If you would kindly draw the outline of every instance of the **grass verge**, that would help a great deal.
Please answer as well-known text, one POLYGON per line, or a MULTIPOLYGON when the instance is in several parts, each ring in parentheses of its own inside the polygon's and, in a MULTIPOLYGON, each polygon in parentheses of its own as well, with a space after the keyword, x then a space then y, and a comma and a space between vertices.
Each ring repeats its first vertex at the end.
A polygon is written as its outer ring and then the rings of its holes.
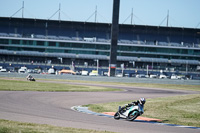
POLYGON ((84 129, 72 128, 60 127, 52 126, 44 124, 38 124, 26 123, 11 121, 5 120, 1 120, 0 118, 0 133, 111 133, 113 132, 103 131, 90 130, 84 129))
MULTIPOLYGON (((155 118, 163 120, 164 123, 168 123, 173 124, 191 126, 200 127, 200 94, 196 94, 194 95, 190 95, 178 96, 163 98, 147 99, 147 101, 145 105, 145 112, 143 116, 146 117, 155 118)), ((125 104, 132 102, 133 101, 124 101, 122 102, 116 102, 100 104, 91 105, 85 105, 90 108, 88 109, 100 113, 105 112, 115 112, 118 110, 118 106, 122 106, 125 104)))
MULTIPOLYGON (((37 80, 44 81, 55 81, 55 82, 57 81, 73 83, 82 83, 95 84, 93 85, 97 84, 112 85, 116 85, 126 87, 131 87, 146 88, 150 88, 167 89, 172 89, 181 90, 196 91, 200 91, 200 85, 184 85, 168 84, 158 84, 142 83, 126 83, 114 82, 110 82, 94 81, 90 81, 76 80, 72 80, 56 79, 39 79, 37 80)), ((17 81, 22 80, 24 80, 24 78, 15 78, 13 77, 12 79, 17 81)), ((110 88, 108 88, 112 90, 104 90, 107 91, 122 91, 119 89, 114 89, 114 90, 110 88)), ((54 84, 53 82, 52 84, 54 84)), ((62 84, 61 82, 60 84, 62 84)), ((85 86, 84 84, 83 86, 85 86)))
MULTIPOLYGON (((194 91, 200 91, 200 85, 183 85, 177 84, 179 85, 173 84, 161 84, 145 83, 127 83, 113 82, 109 82, 95 81, 91 81, 75 80, 71 80, 55 79, 51 79, 53 81, 60 81, 73 82, 71 83, 75 82, 80 83, 97 84, 112 85, 116 85, 126 87, 137 87, 150 88, 167 89, 185 90, 194 91)), ((47 81, 50 79, 41 79, 39 80, 43 80, 47 81)))
POLYGON ((53 83, 47 82, 49 83, 38 82, 22 81, 14 80, 10 80, 0 79, 0 90, 3 91, 56 91, 75 92, 73 91, 82 92, 90 92, 107 91, 120 91, 120 89, 109 88, 103 87, 90 86, 80 85, 73 85, 62 83, 53 83))

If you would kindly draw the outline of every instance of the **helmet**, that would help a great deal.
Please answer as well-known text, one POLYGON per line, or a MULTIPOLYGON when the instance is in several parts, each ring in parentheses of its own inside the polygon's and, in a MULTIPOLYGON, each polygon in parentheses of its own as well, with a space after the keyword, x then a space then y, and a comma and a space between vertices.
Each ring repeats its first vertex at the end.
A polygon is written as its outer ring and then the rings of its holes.
POLYGON ((145 104, 146 100, 145 98, 140 98, 139 100, 140 104, 145 104))

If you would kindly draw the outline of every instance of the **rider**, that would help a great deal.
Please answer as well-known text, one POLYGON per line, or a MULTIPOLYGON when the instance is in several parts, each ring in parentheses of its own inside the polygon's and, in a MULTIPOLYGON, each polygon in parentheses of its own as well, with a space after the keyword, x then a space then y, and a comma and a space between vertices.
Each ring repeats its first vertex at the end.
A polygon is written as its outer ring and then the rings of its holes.
POLYGON ((133 105, 138 105, 138 104, 142 106, 143 107, 146 101, 146 99, 144 98, 140 98, 140 99, 129 104, 127 104, 121 108, 121 112, 123 109, 125 111, 127 107, 129 107, 133 105))
POLYGON ((30 79, 33 78, 32 75, 29 74, 26 78, 27 78, 28 81, 30 79))

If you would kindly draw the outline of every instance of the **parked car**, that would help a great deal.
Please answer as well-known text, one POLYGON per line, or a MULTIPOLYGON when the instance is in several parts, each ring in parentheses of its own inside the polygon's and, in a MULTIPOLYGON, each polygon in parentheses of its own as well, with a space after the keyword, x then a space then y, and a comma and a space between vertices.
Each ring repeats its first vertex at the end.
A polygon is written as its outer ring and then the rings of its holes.
POLYGON ((6 72, 8 71, 1 66, 0 67, 0 72, 6 72))
POLYGON ((171 75, 171 79, 181 79, 183 77, 173 74, 171 75))
POLYGON ((166 75, 162 74, 158 77, 161 79, 165 79, 168 78, 166 75))
POLYGON ((48 70, 49 75, 50 74, 55 74, 55 69, 51 68, 48 70))
POLYGON ((119 73, 114 76, 118 77, 123 77, 122 73, 119 73))
POLYGON ((59 75, 63 74, 67 74, 76 75, 76 74, 77 73, 72 70, 67 70, 63 69, 57 73, 59 73, 59 75))
POLYGON ((3 68, 0 70, 0 72, 7 72, 7 70, 3 68))
POLYGON ((157 78, 157 75, 153 74, 152 75, 151 73, 150 78, 157 78))
POLYGON ((137 73, 136 78, 145 78, 147 77, 143 74, 138 74, 137 73))
POLYGON ((98 71, 94 70, 91 70, 93 71, 89 73, 89 76, 98 76, 98 71))
POLYGON ((76 75, 81 75, 81 71, 76 71, 76 75))
POLYGON ((83 76, 88 76, 88 74, 89 76, 88 71, 82 71, 81 74, 83 76))
POLYGON ((27 69, 27 73, 34 73, 34 70, 32 69, 27 69))
POLYGON ((26 73, 27 71, 27 67, 21 67, 18 71, 18 73, 26 73))

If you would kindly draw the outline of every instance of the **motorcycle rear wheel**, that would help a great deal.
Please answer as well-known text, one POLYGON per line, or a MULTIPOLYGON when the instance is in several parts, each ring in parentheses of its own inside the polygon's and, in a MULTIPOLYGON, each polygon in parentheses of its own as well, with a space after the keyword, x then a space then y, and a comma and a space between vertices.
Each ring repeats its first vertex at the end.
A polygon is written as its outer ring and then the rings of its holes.
POLYGON ((120 119, 120 115, 119 112, 116 112, 114 116, 114 119, 119 120, 120 119))
POLYGON ((128 115, 127 120, 132 121, 136 119, 139 115, 139 112, 137 111, 131 111, 128 115))

